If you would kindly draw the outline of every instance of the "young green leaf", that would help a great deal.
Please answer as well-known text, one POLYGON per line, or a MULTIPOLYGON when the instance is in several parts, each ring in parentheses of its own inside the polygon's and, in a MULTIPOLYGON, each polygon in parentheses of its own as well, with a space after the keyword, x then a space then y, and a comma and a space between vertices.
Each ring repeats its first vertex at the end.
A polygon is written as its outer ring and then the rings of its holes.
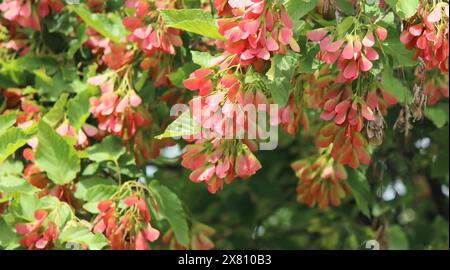
POLYGON ((108 178, 104 178, 96 176, 93 176, 89 177, 82 177, 78 183, 76 185, 76 190, 74 194, 75 197, 81 200, 83 200, 87 201, 87 198, 88 190, 96 186, 101 185, 114 185, 115 183, 114 181, 108 178))
POLYGON ((163 18, 167 26, 174 28, 201 35, 213 39, 224 40, 225 38, 219 33, 217 24, 209 11, 198 9, 185 9, 181 10, 169 9, 164 9, 160 11, 163 18))
POLYGON ((108 241, 104 235, 100 233, 95 234, 90 231, 90 229, 82 225, 73 222, 69 222, 64 228, 58 238, 62 243, 65 243, 66 248, 81 248, 72 244, 86 245, 91 250, 100 250, 104 247, 108 245, 108 241))
POLYGON ((394 225, 394 226, 389 227, 387 234, 388 234, 387 238, 389 242, 389 249, 392 250, 405 250, 409 249, 409 241, 405 233, 402 228, 398 225, 394 225))
POLYGON ((355 10, 355 9, 352 3, 348 1, 344 0, 336 0, 336 4, 339 9, 344 13, 348 15, 350 15, 354 14, 355 10))
POLYGON ((285 7, 288 13, 294 21, 298 21, 299 20, 311 11, 316 7, 317 0, 286 0, 284 4, 285 7))
POLYGON ((386 0, 386 3, 393 8, 393 9, 396 13, 398 15, 403 19, 407 19, 414 15, 417 11, 417 8, 419 4, 419 0, 386 0))
POLYGON ((43 121, 40 121, 38 128, 38 137, 39 143, 35 158, 39 168, 46 172, 48 177, 57 184, 61 185, 69 183, 76 178, 76 176, 80 169, 80 160, 75 149, 70 145, 47 124, 43 121))
POLYGON ((5 249, 13 249, 20 245, 18 243, 19 241, 19 235, 14 232, 11 227, 13 227, 5 221, 4 217, 0 217, 0 247, 4 248, 5 249))
POLYGON ((6 161, 0 164, 0 176, 13 175, 20 175, 22 172, 24 167, 21 161, 15 161, 12 159, 7 159, 6 161))
POLYGON ((434 123, 436 127, 441 128, 447 123, 449 122, 449 104, 447 103, 439 103, 439 104, 429 107, 426 108, 425 112, 425 116, 429 119, 434 123))
POLYGON ((0 115, 0 136, 10 127, 16 122, 17 112, 14 111, 14 112, 3 115, 0 115))
POLYGON ((370 217, 369 203, 370 197, 370 189, 365 175, 359 171, 353 170, 349 173, 348 182, 351 189, 352 193, 355 198, 358 207, 361 212, 368 217, 370 217))
POLYGON ((336 37, 339 39, 343 38, 346 35, 350 28, 353 24, 355 20, 355 17, 351 16, 347 16, 349 17, 346 17, 338 24, 337 29, 338 36, 336 37))
POLYGON ((78 4, 76 5, 69 5, 68 7, 70 11, 74 12, 83 19, 86 24, 94 29, 103 36, 108 38, 115 43, 119 43, 125 40, 128 34, 128 32, 124 25, 123 25, 121 17, 117 14, 113 13, 108 15, 97 13, 91 13, 91 11, 83 5, 78 4))
POLYGON ((174 232, 175 236, 177 240, 180 244, 185 245, 189 242, 189 230, 186 215, 183 209, 182 204, 180 200, 177 195, 168 188, 160 184, 156 181, 152 181, 149 185, 150 190, 154 193, 158 207, 158 212, 162 218, 166 219, 169 223, 174 232))
POLYGON ((86 121, 90 114, 89 110, 90 106, 89 100, 95 93, 89 89, 87 89, 81 92, 67 103, 67 116, 70 123, 76 131, 80 130, 82 126, 86 121))
MULTIPOLYGON (((449 160, 449 154, 448 152, 440 151, 433 160, 432 162, 431 169, 431 176, 437 178, 445 179, 446 178, 448 179, 449 172, 448 168, 449 160)), ((448 185, 448 182, 445 184, 448 185)))
POLYGON ((26 180, 15 175, 0 175, 0 189, 3 194, 3 196, 7 196, 17 194, 31 194, 39 190, 33 186, 26 180))
POLYGON ((386 54, 392 57, 394 61, 393 64, 393 68, 402 67, 412 67, 417 65, 418 61, 413 59, 414 51, 406 49, 404 44, 400 40, 400 34, 392 30, 392 34, 390 31, 388 38, 383 42, 383 49, 386 54))
POLYGON ((186 63, 176 71, 168 75, 169 78, 172 83, 176 86, 182 88, 184 88, 183 81, 188 78, 191 73, 195 71, 198 67, 198 65, 193 63, 186 63))
POLYGON ((126 152, 125 148, 122 144, 122 142, 119 138, 112 136, 107 136, 102 142, 89 147, 86 151, 90 159, 97 162, 108 161, 116 161, 126 152))
POLYGON ((43 118, 50 126, 55 128, 58 124, 63 119, 65 111, 65 106, 67 102, 68 97, 68 93, 63 93, 51 109, 45 114, 43 118))
POLYGON ((100 201, 110 199, 117 191, 118 187, 114 185, 106 184, 100 184, 92 187, 88 189, 85 195, 85 200, 88 202, 83 205, 84 209, 91 213, 97 214, 99 211, 97 207, 100 201))
POLYGON ((182 136, 186 136, 198 134, 201 130, 201 126, 192 118, 190 110, 188 110, 183 113, 173 122, 167 127, 164 133, 155 137, 157 139, 169 138, 173 138, 182 136))
POLYGON ((287 55, 276 55, 273 59, 271 68, 268 72, 267 76, 271 81, 269 84, 269 89, 275 101, 278 105, 282 107, 286 105, 288 101, 290 94, 292 90, 291 80, 298 62, 298 57, 292 53, 287 55))
POLYGON ((13 127, 8 129, 0 135, 0 163, 1 163, 7 158, 11 155, 15 153, 19 148, 26 144, 30 137, 29 135, 25 134, 25 132, 19 128, 15 127, 13 127))
POLYGON ((10 207, 10 211, 14 214, 14 216, 27 221, 31 221, 35 220, 35 215, 34 217, 35 212, 39 207, 40 202, 37 193, 33 193, 29 194, 27 193, 23 193, 25 194, 21 194, 15 198, 15 203, 12 203, 10 207))
POLYGON ((212 66, 212 62, 216 59, 216 57, 207 52, 193 51, 191 51, 192 57, 192 62, 204 68, 206 67, 210 67, 212 66))
POLYGON ((404 85, 401 81, 394 76, 393 71, 390 67, 385 67, 382 73, 383 84, 383 88, 395 96, 398 101, 402 103, 406 102, 408 103, 410 102, 412 98, 410 90, 406 87, 404 85))

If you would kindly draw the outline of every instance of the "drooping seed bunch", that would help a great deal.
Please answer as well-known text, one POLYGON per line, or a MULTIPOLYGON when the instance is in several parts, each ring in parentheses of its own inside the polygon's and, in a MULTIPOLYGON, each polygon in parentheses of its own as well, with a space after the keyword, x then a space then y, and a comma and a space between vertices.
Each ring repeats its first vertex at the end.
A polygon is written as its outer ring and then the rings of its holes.
POLYGON ((433 5, 427 1, 421 1, 416 15, 409 19, 403 32, 400 37, 401 42, 405 44, 407 49, 411 50, 415 49, 414 59, 420 58, 425 64, 426 68, 429 70, 437 68, 444 72, 448 72, 449 64, 448 60, 449 54, 449 3, 442 1, 433 1, 433 5))
MULTIPOLYGON (((109 240, 111 249, 121 250, 126 249, 146 250, 150 249, 148 242, 154 242, 159 238, 160 232, 151 225, 151 216, 149 206, 146 199, 148 194, 153 195, 143 190, 143 186, 136 185, 137 189, 130 188, 132 184, 127 183, 122 186, 120 190, 111 198, 98 203, 98 207, 99 213, 93 222, 93 233, 103 233, 109 240)), ((153 202, 152 207, 158 212, 158 207, 153 197, 153 202)))
POLYGON ((89 79, 88 82, 92 85, 101 87, 101 96, 91 98, 90 102, 91 106, 90 111, 99 122, 98 127, 101 130, 128 140, 136 133, 137 128, 148 124, 149 120, 145 118, 143 114, 138 111, 137 108, 142 102, 141 98, 138 96, 134 90, 130 88, 127 75, 123 77, 122 81, 117 89, 115 84, 117 76, 113 74, 109 75, 100 75, 89 79))
POLYGON ((282 124, 293 134, 296 129, 296 125, 291 125, 292 120, 301 116, 291 101, 286 107, 275 111, 269 110, 269 104, 273 103, 272 97, 258 85, 245 83, 243 79, 249 67, 253 67, 258 71, 263 71, 266 63, 273 55, 286 53, 288 47, 295 51, 299 51, 299 47, 293 37, 293 22, 282 5, 274 4, 264 0, 246 1, 214 1, 220 16, 232 16, 219 20, 219 31, 227 40, 217 42, 218 47, 225 51, 211 63, 209 68, 201 68, 192 73, 188 79, 184 81, 184 86, 191 91, 199 91, 199 98, 195 98, 189 102, 193 117, 205 130, 209 131, 207 136, 202 135, 195 145, 190 146, 182 161, 190 160, 194 157, 194 164, 183 162, 183 166, 196 171, 191 174, 191 180, 195 182, 207 182, 210 192, 214 193, 223 186, 223 182, 230 183, 235 177, 246 178, 254 174, 261 166, 250 150, 256 150, 252 142, 248 140, 242 141, 240 136, 245 136, 250 131, 256 130, 256 140, 262 130, 255 120, 249 118, 245 110, 246 105, 265 110, 269 117, 269 124, 274 125, 282 124), (219 157, 214 156, 210 161, 205 163, 207 153, 219 153, 219 157), (198 154, 194 149, 203 153, 198 154))
POLYGON ((45 249, 52 249, 58 237, 59 233, 59 227, 54 224, 53 222, 46 219, 48 215, 47 211, 43 210, 38 210, 34 212, 35 221, 28 223, 18 223, 15 227, 18 234, 23 235, 23 237, 20 241, 21 245, 31 250, 36 249, 42 250, 45 249))
POLYGON ((223 188, 224 183, 230 184, 238 177, 245 179, 256 173, 262 166, 250 150, 248 146, 241 141, 225 140, 218 138, 211 141, 203 140, 197 140, 196 144, 187 145, 186 152, 182 157, 182 166, 191 170, 190 180, 196 183, 205 182, 208 186, 208 190, 212 193, 216 193, 219 189, 223 188))
POLYGON ((2 17, 10 21, 18 24, 23 27, 31 27, 37 31, 41 31, 40 19, 47 17, 52 11, 56 12, 60 12, 64 7, 63 1, 59 0, 4 0, 0 5, 0 10, 2 13, 2 17))
POLYGON ((317 205, 321 208, 325 208, 330 205, 337 206, 341 205, 341 200, 351 191, 346 181, 347 177, 347 173, 343 165, 335 161, 325 152, 325 153, 316 158, 299 160, 291 164, 291 166, 299 180, 297 189, 298 197, 298 201, 306 204, 310 207, 317 205))
MULTIPOLYGON (((170 28, 166 27, 164 22, 159 12, 159 8, 174 8, 176 1, 172 0, 166 1, 127 0, 124 5, 132 11, 122 19, 124 25, 130 33, 126 40, 122 40, 121 43, 114 43, 109 39, 101 35, 92 28, 88 28, 87 32, 89 37, 85 43, 99 59, 100 64, 104 64, 111 69, 118 70, 129 64, 134 60, 139 59, 141 69, 150 73, 156 87, 169 85, 170 82, 167 76, 172 70, 168 57, 174 56, 176 52, 175 48, 182 46, 181 33, 178 29, 170 28)), ((104 9, 98 4, 93 2, 90 6, 91 9, 100 12, 104 9)))
POLYGON ((220 15, 225 16, 231 15, 231 18, 219 19, 219 31, 227 40, 223 42, 218 42, 217 45, 231 55, 236 54, 238 57, 234 60, 243 66, 254 65, 257 70, 262 70, 265 61, 269 60, 272 54, 282 53, 286 51, 286 46, 288 46, 294 51, 299 51, 300 49, 293 36, 294 23, 283 6, 276 6, 265 0, 243 1, 216 0, 214 3, 220 15))
MULTIPOLYGON (((388 92, 382 89, 376 80, 369 83, 362 88, 352 89, 361 84, 343 83, 337 82, 336 76, 329 68, 329 66, 325 66, 313 74, 306 75, 302 77, 305 81, 304 104, 310 108, 319 108, 324 110, 319 117, 323 120, 331 122, 323 126, 315 140, 317 146, 325 148, 331 147, 330 155, 337 161, 352 168, 356 168, 363 164, 369 164, 370 160, 369 149, 369 145, 379 145, 383 139, 385 126, 383 115, 386 115, 388 107, 397 103, 397 100, 388 92)), ((363 79, 359 78, 358 81, 363 79)))

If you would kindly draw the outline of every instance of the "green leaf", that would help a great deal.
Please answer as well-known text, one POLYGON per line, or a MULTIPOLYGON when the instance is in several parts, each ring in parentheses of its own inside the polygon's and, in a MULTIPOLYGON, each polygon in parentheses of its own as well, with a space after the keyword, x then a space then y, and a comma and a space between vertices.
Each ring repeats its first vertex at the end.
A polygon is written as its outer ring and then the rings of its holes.
POLYGON ((90 213, 94 214, 98 214, 99 213, 98 206, 98 202, 88 202, 83 205, 83 209, 89 212, 90 213))
POLYGON ((394 95, 399 102, 404 103, 404 102, 408 103, 410 102, 412 98, 411 93, 407 87, 403 84, 401 80, 397 79, 394 75, 392 69, 386 66, 385 67, 382 73, 383 84, 382 82, 382 84, 384 89, 394 95))
POLYGON ((284 3, 287 12, 291 17, 294 21, 297 21, 314 9, 316 6, 317 0, 286 0, 284 3))
POLYGON ((433 162, 431 165, 431 176, 434 177, 438 178, 448 176, 449 174, 448 166, 449 162, 449 153, 445 151, 440 151, 433 160, 433 162))
POLYGON ((338 35, 338 39, 343 38, 347 33, 350 28, 353 24, 355 20, 355 17, 351 16, 349 16, 345 18, 338 24, 337 29, 338 35))
POLYGON ((268 86, 272 96, 274 99, 275 103, 279 105, 280 107, 284 107, 287 103, 289 98, 289 94, 291 89, 291 85, 289 81, 285 78, 281 78, 279 77, 274 80, 274 81, 270 82, 268 86))
POLYGON ((297 55, 293 53, 290 53, 286 55, 276 55, 273 59, 272 65, 274 65, 275 71, 274 75, 276 79, 276 77, 280 77, 285 76, 286 78, 290 80, 293 75, 295 66, 296 64, 298 59, 297 55))
POLYGON ((407 50, 404 44, 400 42, 400 34, 396 31, 390 31, 387 39, 383 43, 383 48, 386 54, 390 55, 394 59, 393 68, 402 67, 413 67, 417 65, 418 61, 413 59, 414 54, 413 50, 407 50))
POLYGON ((87 203, 83 205, 83 208, 92 213, 99 213, 99 211, 97 207, 98 206, 98 202, 109 199, 115 194, 118 188, 117 186, 113 185, 107 185, 101 184, 103 185, 99 185, 93 186, 94 187, 88 189, 85 196, 87 203))
POLYGON ((38 93, 42 95, 49 95, 52 101, 56 101, 60 97, 63 92, 74 92, 69 83, 67 83, 63 77, 63 72, 58 72, 55 74, 48 73, 46 70, 38 69, 40 70, 34 70, 35 80, 35 86, 38 91, 38 93))
POLYGON ((403 13, 405 17, 403 18, 409 18, 415 14, 416 14, 418 8, 419 2, 419 0, 398 0, 397 3, 397 8, 403 13))
POLYGON ((299 72, 304 73, 312 73, 319 68, 319 60, 316 59, 316 55, 319 50, 319 48, 318 47, 314 47, 314 48, 308 51, 307 54, 302 57, 299 63, 299 72))
POLYGON ((292 53, 287 55, 277 55, 273 57, 272 62, 271 68, 267 74, 268 78, 273 81, 269 85, 269 89, 275 101, 278 105, 282 107, 286 105, 288 101, 290 94, 292 90, 291 80, 299 57, 292 53))
POLYGON ((39 190, 33 186, 26 180, 15 175, 3 175, 5 176, 0 175, 0 190, 3 194, 5 196, 9 196, 15 194, 31 194, 39 190))
POLYGON ((212 55, 208 52, 192 51, 191 50, 193 64, 194 63, 204 68, 211 67, 212 64, 211 63, 218 57, 216 57, 212 55))
POLYGON ((370 197, 370 190, 369 185, 366 178, 364 174, 356 170, 352 170, 349 174, 348 180, 347 180, 350 187, 353 195, 355 198, 358 207, 361 212, 368 217, 370 217, 369 203, 370 197))
POLYGON ((57 198, 53 196, 45 196, 40 199, 39 204, 39 209, 44 209, 48 211, 48 219, 54 221, 58 225, 61 230, 65 224, 72 219, 74 214, 72 208, 66 203, 61 201, 57 198))
POLYGON ((16 175, 17 176, 22 174, 23 169, 23 165, 21 161, 11 160, 13 159, 7 159, 6 161, 0 164, 0 176, 12 175, 16 175))
POLYGON ((158 207, 158 212, 162 217, 168 221, 170 225, 174 232, 175 236, 177 240, 180 244, 185 245, 189 242, 189 230, 185 213, 182 206, 182 203, 176 194, 170 190, 170 189, 156 181, 152 181, 149 185, 149 187, 154 194, 158 207))
POLYGON ((94 145, 90 147, 86 150, 90 159, 97 162, 108 161, 117 161, 126 151, 125 147, 123 146, 122 142, 119 138, 112 136, 108 136, 100 143, 94 145))
POLYGON ((221 40, 225 40, 225 38, 219 33, 217 24, 209 11, 198 9, 182 9, 178 10, 174 9, 164 9, 160 11, 160 12, 167 26, 174 28, 201 35, 209 38, 221 40))
POLYGON ((63 119, 65 111, 65 106, 67 102, 68 97, 68 93, 63 93, 58 100, 50 110, 44 115, 43 119, 52 127, 56 127, 59 122, 63 119))
POLYGON ((35 212, 39 207, 39 199, 36 193, 31 193, 33 194, 20 194, 20 196, 16 199, 18 200, 13 200, 12 204, 9 209, 16 217, 29 221, 31 221, 36 220, 34 216, 35 212))
POLYGON ((37 163, 40 169, 44 170, 52 181, 60 185, 67 184, 76 178, 76 174, 80 171, 80 160, 74 148, 70 145, 47 124, 43 121, 40 121, 38 128, 38 137, 39 143, 35 157, 37 163))
POLYGON ((164 133, 155 137, 156 139, 171 138, 198 134, 201 130, 201 126, 193 118, 189 109, 183 113, 173 122, 167 127, 164 133))
POLYGON ((425 112, 425 116, 429 119, 434 123, 436 127, 441 128, 447 123, 449 122, 449 104, 447 103, 439 103, 439 104, 429 107, 426 108, 425 112))
POLYGON ((8 249, 10 248, 14 248, 18 246, 19 236, 14 232, 9 224, 7 224, 3 217, 0 217, 0 247, 3 247, 8 249))
POLYGON ((75 197, 82 200, 87 200, 87 194, 88 190, 96 186, 101 185, 115 185, 114 181, 108 178, 102 178, 97 176, 93 176, 91 177, 87 177, 81 178, 79 182, 76 185, 76 190, 74 194, 75 197))
POLYGON ((58 62, 54 57, 48 56, 39 56, 33 53, 30 53, 25 56, 17 59, 16 63, 19 68, 24 69, 29 71, 33 71, 39 69, 43 69, 49 72, 50 73, 55 73, 58 69, 58 62))
POLYGON ((345 14, 350 15, 354 14, 355 10, 355 9, 352 3, 346 0, 336 0, 336 4, 340 10, 344 12, 345 14))
POLYGON ((68 50, 66 54, 68 59, 73 59, 74 56, 76 52, 82 48, 84 43, 89 39, 89 35, 87 33, 86 28, 87 28, 86 24, 81 24, 83 25, 80 25, 76 32, 76 38, 70 40, 68 47, 69 46, 68 50))
POLYGON ((89 99, 94 95, 94 91, 88 89, 81 92, 67 103, 67 116, 72 127, 77 131, 79 131, 88 118, 90 114, 89 110, 90 106, 89 99))
POLYGON ((193 63, 186 63, 176 71, 168 75, 169 78, 174 85, 181 88, 184 88, 183 81, 188 78, 191 73, 195 71, 198 67, 198 65, 193 63))
POLYGON ((70 244, 74 243, 82 245, 87 245, 90 250, 100 250, 104 247, 108 245, 108 241, 104 235, 100 233, 95 234, 91 232, 88 228, 80 224, 75 223, 70 221, 64 228, 58 238, 62 243, 66 243, 66 247, 70 247, 70 244))
POLYGON ((0 136, 10 127, 16 122, 17 112, 14 111, 14 112, 3 115, 0 115, 0 136))
POLYGON ((54 20, 48 22, 48 31, 51 33, 62 33, 66 35, 70 35, 73 32, 74 28, 78 23, 76 19, 76 18, 65 12, 61 13, 59 13, 54 15, 54 20))
POLYGON ((69 5, 68 7, 69 11, 74 12, 83 19, 86 24, 94 29, 103 36, 108 38, 115 43, 119 43, 125 40, 128 34, 128 32, 124 25, 123 25, 121 17, 117 14, 113 13, 107 15, 99 13, 91 13, 84 5, 79 4, 75 5, 69 5))
POLYGON ((86 201, 91 202, 97 202, 111 198, 114 193, 116 192, 118 187, 113 185, 107 184, 104 184, 100 185, 96 185, 91 188, 88 189, 86 193, 86 201))
POLYGON ((260 72, 256 72, 252 69, 249 69, 246 74, 244 80, 245 84, 250 84, 262 81, 264 82, 266 79, 263 74, 259 73, 260 72))
POLYGON ((396 13, 398 15, 403 19, 407 19, 416 14, 419 3, 419 0, 386 0, 386 3, 393 8, 393 9, 396 13))
POLYGON ((22 130, 20 128, 14 127, 10 128, 4 132, 0 136, 0 163, 1 163, 7 158, 11 155, 15 153, 19 148, 26 144, 30 137, 22 130))
POLYGON ((388 235, 389 249, 392 250, 408 250, 409 248, 409 241, 407 237, 402 228, 398 225, 394 225, 389 227, 388 231, 388 235))
POLYGON ((16 87, 19 85, 24 85, 29 84, 27 79, 32 72, 37 69, 42 69, 47 71, 53 74, 58 70, 58 63, 54 57, 48 56, 37 56, 31 52, 26 55, 22 57, 12 60, 5 62, 0 61, 0 84, 1 88, 16 87))

